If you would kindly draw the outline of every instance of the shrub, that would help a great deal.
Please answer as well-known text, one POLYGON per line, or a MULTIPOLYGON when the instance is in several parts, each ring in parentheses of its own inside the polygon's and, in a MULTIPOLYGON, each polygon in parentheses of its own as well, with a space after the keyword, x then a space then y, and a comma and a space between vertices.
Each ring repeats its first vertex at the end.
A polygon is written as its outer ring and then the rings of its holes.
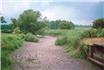
POLYGON ((38 42, 38 38, 34 35, 30 33, 27 33, 25 36, 25 41, 36 42, 38 42))
POLYGON ((23 39, 20 39, 22 38, 15 36, 17 35, 7 35, 9 36, 4 35, 1 39, 2 39, 1 43, 2 45, 2 49, 3 49, 7 50, 5 49, 10 50, 14 50, 22 45, 21 43, 23 43, 23 39))
POLYGON ((70 54, 70 56, 77 58, 84 58, 85 56, 85 51, 83 50, 82 49, 83 49, 81 44, 81 47, 80 46, 80 40, 84 37, 82 35, 84 32, 84 30, 68 30, 67 32, 63 32, 65 33, 61 35, 64 37, 57 39, 55 44, 58 45, 64 45, 64 47, 66 51, 66 52, 70 54), (81 48, 81 50, 82 51, 79 51, 78 53, 77 48, 81 48))
POLYGON ((76 53, 72 55, 73 57, 78 58, 85 58, 87 54, 88 48, 85 44, 81 43, 80 42, 79 49, 80 50, 76 51, 76 53))
POLYGON ((14 34, 19 34, 20 32, 20 28, 18 27, 16 27, 13 31, 14 34))
POLYGON ((57 45, 65 45, 67 42, 67 37, 61 37, 63 38, 58 38, 55 43, 57 45))
POLYGON ((25 34, 22 33, 20 34, 17 35, 22 39, 25 39, 25 34))
POLYGON ((11 70, 11 66, 12 62, 10 58, 10 54, 16 49, 22 46, 24 40, 19 37, 15 36, 17 35, 6 34, 2 34, 1 37, 1 70, 11 70))

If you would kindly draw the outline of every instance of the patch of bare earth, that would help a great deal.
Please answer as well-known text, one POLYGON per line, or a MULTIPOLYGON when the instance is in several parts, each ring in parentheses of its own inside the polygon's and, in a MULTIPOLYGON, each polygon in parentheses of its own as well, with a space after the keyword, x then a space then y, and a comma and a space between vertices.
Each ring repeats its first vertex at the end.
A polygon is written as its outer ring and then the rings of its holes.
POLYGON ((36 43, 26 42, 24 46, 25 47, 22 47, 16 51, 12 54, 12 58, 14 63, 12 66, 12 70, 101 70, 100 67, 96 66, 93 64, 87 61, 83 60, 74 59, 70 57, 68 57, 63 48, 59 46, 55 46, 54 44, 56 39, 57 39, 56 37, 46 36, 43 39, 42 37, 38 43, 36 43))

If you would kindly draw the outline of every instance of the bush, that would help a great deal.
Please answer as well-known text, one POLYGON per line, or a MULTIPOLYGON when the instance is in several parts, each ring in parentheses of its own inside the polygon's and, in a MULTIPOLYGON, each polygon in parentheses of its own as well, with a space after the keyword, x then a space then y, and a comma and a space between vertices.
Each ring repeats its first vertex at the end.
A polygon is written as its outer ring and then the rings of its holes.
POLYGON ((85 44, 81 43, 80 42, 79 50, 75 50, 75 53, 72 55, 70 56, 77 58, 81 58, 81 59, 85 58, 87 54, 88 48, 85 44))
POLYGON ((57 39, 55 44, 58 45, 64 45, 64 47, 66 51, 66 52, 70 54, 70 56, 77 58, 84 58, 85 56, 85 52, 83 47, 82 49, 82 44, 80 47, 80 41, 83 37, 82 34, 83 34, 85 30, 67 30, 69 31, 64 31, 62 35, 61 34, 62 37, 58 39, 57 39), (77 51, 77 48, 81 48, 81 51, 77 51))
POLYGON ((20 39, 22 38, 15 36, 17 35, 8 35, 6 36, 5 34, 4 37, 3 35, 1 39, 2 41, 1 40, 2 49, 3 49, 7 50, 5 49, 10 50, 14 50, 22 45, 21 43, 23 43, 23 39, 20 39))
POLYGON ((22 46, 24 40, 19 37, 15 36, 17 35, 6 34, 2 34, 1 37, 1 70, 11 70, 11 66, 12 62, 10 58, 10 54, 16 49, 17 49, 22 46))
POLYGON ((58 38, 55 43, 56 45, 60 45, 61 46, 66 44, 67 42, 67 37, 61 37, 63 38, 58 38))
POLYGON ((25 41, 34 42, 38 42, 38 38, 34 35, 30 33, 27 33, 25 36, 25 41))
POLYGON ((13 31, 14 34, 19 34, 20 32, 20 28, 18 27, 16 27, 13 31))

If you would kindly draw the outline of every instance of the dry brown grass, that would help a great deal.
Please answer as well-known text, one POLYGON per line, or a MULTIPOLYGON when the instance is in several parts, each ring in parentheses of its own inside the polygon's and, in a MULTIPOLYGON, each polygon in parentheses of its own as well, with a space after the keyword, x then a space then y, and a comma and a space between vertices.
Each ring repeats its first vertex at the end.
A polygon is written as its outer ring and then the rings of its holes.
POLYGON ((104 38, 85 38, 82 40, 84 44, 85 43, 87 45, 94 45, 92 44, 104 45, 104 38))

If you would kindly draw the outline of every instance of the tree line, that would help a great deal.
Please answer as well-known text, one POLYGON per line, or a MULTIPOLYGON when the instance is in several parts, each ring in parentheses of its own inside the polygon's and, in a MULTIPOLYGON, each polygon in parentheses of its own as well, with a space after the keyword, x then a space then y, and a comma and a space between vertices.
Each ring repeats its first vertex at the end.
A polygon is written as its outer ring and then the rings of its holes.
MULTIPOLYGON (((42 31, 43 33, 45 28, 56 29, 74 29, 75 27, 74 23, 71 21, 61 20, 49 21, 46 17, 42 18, 41 15, 42 14, 38 11, 35 11, 31 9, 28 10, 26 10, 22 13, 20 15, 18 19, 15 18, 11 18, 12 23, 8 25, 2 25, 1 27, 2 31, 4 28, 4 31, 6 31, 10 29, 11 27, 11 32, 15 32, 15 31, 24 33, 28 33, 28 32, 33 34, 37 34, 40 33, 41 35, 42 31)), ((104 28, 104 18, 100 18, 95 20, 93 22, 92 28, 104 28)), ((1 18, 0 16, 1 23, 6 23, 7 22, 3 16, 1 18)))

